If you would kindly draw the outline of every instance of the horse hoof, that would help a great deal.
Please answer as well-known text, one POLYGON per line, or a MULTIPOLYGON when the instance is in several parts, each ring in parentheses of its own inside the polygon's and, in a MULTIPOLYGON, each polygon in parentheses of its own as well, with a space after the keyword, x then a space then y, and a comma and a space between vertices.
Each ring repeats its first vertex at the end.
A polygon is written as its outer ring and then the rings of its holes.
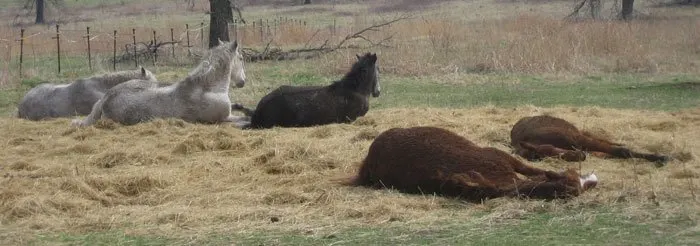
POLYGON ((655 163, 656 167, 662 167, 667 165, 667 164, 671 159, 670 157, 666 156, 661 156, 655 163))
POLYGON ((561 159, 562 159, 569 162, 577 162, 584 161, 586 160, 586 156, 585 152, 581 151, 568 151, 561 155, 561 159))
POLYGON ((71 121, 71 126, 78 127, 84 127, 85 125, 82 120, 78 119, 75 119, 71 121))

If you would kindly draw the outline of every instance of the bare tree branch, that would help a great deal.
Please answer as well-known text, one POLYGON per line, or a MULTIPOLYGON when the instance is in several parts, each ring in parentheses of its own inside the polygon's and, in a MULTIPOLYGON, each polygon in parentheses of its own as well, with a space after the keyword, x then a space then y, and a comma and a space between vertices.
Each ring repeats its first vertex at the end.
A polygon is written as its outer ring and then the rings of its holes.
POLYGON ((304 58, 304 59, 308 59, 312 58, 341 49, 347 49, 352 47, 345 44, 350 41, 357 39, 362 40, 370 44, 370 47, 374 47, 378 46, 383 47, 392 47, 386 44, 393 38, 393 34, 378 41, 375 41, 367 37, 366 33, 373 32, 379 32, 385 27, 400 21, 411 18, 409 15, 404 15, 394 19, 378 24, 373 25, 362 29, 354 33, 349 34, 337 43, 333 45, 329 45, 329 40, 325 40, 321 45, 317 47, 309 48, 308 43, 318 34, 320 30, 316 31, 306 43, 302 49, 293 49, 284 51, 279 48, 270 48, 270 43, 268 42, 264 50, 260 51, 250 48, 244 48, 242 51, 244 56, 247 60, 252 62, 264 60, 288 60, 304 58))
POLYGON ((588 0, 581 0, 581 2, 574 8, 573 12, 566 17, 567 18, 572 18, 578 15, 578 14, 580 10, 585 4, 588 0))
POLYGON ((246 22, 244 18, 243 17, 242 13, 242 9, 237 3, 235 0, 232 0, 231 3, 231 9, 237 13, 238 17, 240 20, 242 24, 246 24, 246 22))
POLYGON ((382 27, 387 26, 400 21, 411 18, 412 17, 408 15, 404 15, 397 18, 391 20, 387 22, 370 26, 359 31, 355 33, 348 35, 336 45, 336 49, 340 48, 346 42, 352 39, 359 38, 359 36, 366 32, 371 31, 377 31, 382 27))
POLYGON ((160 51, 163 46, 176 45, 180 43, 179 41, 171 41, 159 42, 155 43, 152 41, 147 42, 140 42, 136 43, 136 48, 134 51, 134 44, 124 44, 124 53, 120 56, 116 57, 116 62, 122 62, 131 61, 137 57, 140 59, 151 58, 160 51))

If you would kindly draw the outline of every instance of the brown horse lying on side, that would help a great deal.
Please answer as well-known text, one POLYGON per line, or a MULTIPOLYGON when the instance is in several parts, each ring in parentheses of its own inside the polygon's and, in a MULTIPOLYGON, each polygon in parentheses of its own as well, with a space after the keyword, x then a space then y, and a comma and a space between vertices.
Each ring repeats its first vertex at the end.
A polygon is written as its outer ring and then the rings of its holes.
POLYGON ((462 137, 444 129, 432 127, 414 127, 412 128, 394 128, 381 133, 371 145, 357 176, 351 181, 351 185, 379 188, 394 188, 403 192, 428 194, 433 193, 461 198, 472 201, 479 201, 483 199, 504 196, 519 196, 546 199, 575 197, 597 184, 597 177, 592 173, 583 177, 572 169, 559 173, 540 169, 526 165, 507 153, 494 148, 487 147, 483 148, 462 137), (528 177, 525 179, 518 177, 518 173, 528 177))
POLYGON ((526 117, 519 120, 513 127, 511 131, 511 144, 514 149, 515 153, 529 160, 539 160, 546 157, 559 157, 567 161, 582 161, 586 159, 585 151, 595 156, 603 158, 641 158, 664 165, 669 159, 669 157, 660 155, 639 153, 622 146, 621 144, 611 142, 578 129, 572 124, 562 119, 545 115, 540 116, 526 117))

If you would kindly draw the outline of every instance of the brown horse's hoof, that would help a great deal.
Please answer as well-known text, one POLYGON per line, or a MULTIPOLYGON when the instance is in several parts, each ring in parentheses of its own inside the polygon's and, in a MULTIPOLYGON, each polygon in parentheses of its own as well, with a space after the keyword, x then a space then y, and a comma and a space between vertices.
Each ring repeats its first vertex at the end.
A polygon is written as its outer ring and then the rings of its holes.
POLYGON ((581 151, 568 151, 564 153, 559 157, 562 159, 569 162, 578 162, 586 160, 586 156, 585 152, 581 151))

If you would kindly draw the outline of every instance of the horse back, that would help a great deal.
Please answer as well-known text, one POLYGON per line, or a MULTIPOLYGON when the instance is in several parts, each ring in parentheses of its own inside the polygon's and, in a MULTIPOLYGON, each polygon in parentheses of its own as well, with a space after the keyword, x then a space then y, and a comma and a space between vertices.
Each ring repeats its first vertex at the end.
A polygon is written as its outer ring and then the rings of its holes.
POLYGON ((324 124, 332 120, 328 112, 333 111, 335 105, 330 102, 331 96, 325 86, 280 86, 263 97, 259 102, 251 118, 251 127, 256 128, 269 128, 274 126, 291 127, 300 127, 324 124))
POLYGON ((62 84, 58 85, 46 82, 38 85, 28 91, 18 105, 18 117, 31 120, 39 120, 49 118, 69 116, 75 113, 70 104, 71 97, 68 93, 69 84, 62 84))
POLYGON ((372 143, 353 184, 378 188, 391 187, 410 193, 431 193, 435 192, 451 195, 464 195, 464 188, 469 186, 485 188, 481 185, 486 183, 472 179, 475 174, 487 183, 506 186, 510 185, 518 178, 514 171, 512 162, 517 162, 518 160, 499 150, 488 148, 481 148, 465 138, 443 129, 431 127, 414 127, 412 128, 394 128, 381 133, 372 143), (450 187, 444 185, 454 183, 450 187))
POLYGON ((512 146, 518 146, 520 142, 526 142, 536 144, 550 144, 556 147, 567 149, 571 149, 576 143, 580 135, 580 131, 572 124, 562 119, 546 115, 540 115, 542 116, 525 117, 516 122, 511 131, 511 142, 512 146))

